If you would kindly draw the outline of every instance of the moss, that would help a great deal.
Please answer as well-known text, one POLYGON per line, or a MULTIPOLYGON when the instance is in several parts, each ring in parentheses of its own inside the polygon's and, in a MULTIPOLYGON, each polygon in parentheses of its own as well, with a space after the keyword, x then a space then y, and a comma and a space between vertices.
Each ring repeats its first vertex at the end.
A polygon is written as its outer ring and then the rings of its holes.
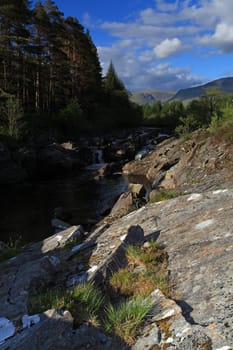
POLYGON ((178 190, 161 190, 152 195, 152 196, 149 201, 150 204, 157 202, 166 200, 175 198, 183 194, 182 193, 182 192, 178 190))
POLYGON ((2 262, 16 256, 21 252, 20 248, 9 248, 5 250, 0 254, 0 262, 2 262))

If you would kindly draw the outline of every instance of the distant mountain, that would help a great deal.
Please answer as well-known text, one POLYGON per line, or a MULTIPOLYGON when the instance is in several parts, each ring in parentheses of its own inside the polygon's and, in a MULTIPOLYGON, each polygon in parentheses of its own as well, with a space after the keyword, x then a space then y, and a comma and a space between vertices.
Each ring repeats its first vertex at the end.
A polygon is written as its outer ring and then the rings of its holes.
POLYGON ((145 90, 132 93, 131 94, 130 100, 140 105, 148 104, 152 104, 159 100, 163 102, 169 101, 179 100, 187 102, 191 100, 199 97, 205 93, 207 89, 215 88, 219 88, 222 92, 227 93, 233 93, 233 77, 227 77, 212 81, 203 85, 198 86, 185 89, 182 89, 177 92, 172 91, 150 90, 145 90))
POLYGON ((145 90, 143 91, 135 92, 131 94, 130 100, 140 105, 148 104, 152 104, 157 101, 159 100, 163 102, 167 101, 173 97, 175 93, 174 91, 169 91, 151 90, 145 90))
POLYGON ((222 92, 229 93, 233 93, 233 77, 226 77, 228 78, 223 78, 215 80, 203 85, 190 88, 184 89, 179 90, 169 101, 177 100, 186 101, 184 100, 189 100, 200 97, 202 95, 206 92, 206 90, 213 88, 219 88, 222 92))

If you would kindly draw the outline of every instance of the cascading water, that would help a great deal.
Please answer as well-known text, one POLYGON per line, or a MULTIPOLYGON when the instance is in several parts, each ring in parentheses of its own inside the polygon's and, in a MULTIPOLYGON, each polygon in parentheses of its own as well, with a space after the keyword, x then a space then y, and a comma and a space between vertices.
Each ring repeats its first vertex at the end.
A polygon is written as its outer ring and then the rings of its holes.
POLYGON ((101 164, 105 164, 105 162, 103 156, 103 151, 102 149, 98 149, 98 151, 97 149, 95 154, 96 158, 96 163, 101 164))

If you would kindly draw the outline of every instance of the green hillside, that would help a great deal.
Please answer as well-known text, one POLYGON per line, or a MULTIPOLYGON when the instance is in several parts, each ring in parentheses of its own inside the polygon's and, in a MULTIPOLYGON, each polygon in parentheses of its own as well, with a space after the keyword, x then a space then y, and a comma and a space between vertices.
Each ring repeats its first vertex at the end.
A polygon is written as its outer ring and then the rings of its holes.
POLYGON ((217 88, 223 92, 226 93, 233 93, 233 77, 226 77, 228 78, 223 78, 215 80, 203 85, 190 88, 184 89, 179 90, 170 100, 170 101, 177 100, 185 101, 200 97, 202 95, 206 92, 206 90, 213 88, 217 88))
POLYGON ((140 105, 144 105, 148 103, 151 104, 159 100, 163 102, 167 101, 173 97, 175 93, 174 91, 169 91, 151 90, 143 90, 145 91, 140 91, 132 93, 130 98, 132 102, 134 102, 140 105))

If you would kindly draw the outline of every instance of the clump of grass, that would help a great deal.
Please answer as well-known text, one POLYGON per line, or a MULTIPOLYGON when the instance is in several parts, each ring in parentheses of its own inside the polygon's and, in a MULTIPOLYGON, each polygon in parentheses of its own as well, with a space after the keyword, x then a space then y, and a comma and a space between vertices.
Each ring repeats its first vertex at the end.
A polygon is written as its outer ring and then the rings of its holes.
POLYGON ((86 319, 93 324, 97 325, 98 321, 98 314, 102 307, 104 299, 100 290, 96 288, 93 284, 87 283, 83 283, 85 284, 80 284, 75 287, 72 292, 72 299, 70 305, 67 307, 72 311, 74 316, 81 312, 83 319, 86 319))
POLYGON ((150 241, 148 247, 129 246, 126 248, 127 266, 119 270, 112 275, 110 279, 110 285, 116 293, 126 296, 138 295, 147 296, 156 288, 160 288, 165 294, 169 294, 170 292, 168 280, 167 265, 167 254, 161 246, 154 241, 150 241))
POLYGON ((46 290, 46 291, 37 295, 30 296, 28 300, 28 310, 30 314, 40 313, 49 309, 63 309, 68 302, 69 298, 69 293, 63 291, 53 290, 46 290))
POLYGON ((130 345, 133 344, 142 324, 145 317, 149 312, 152 306, 152 301, 148 298, 143 298, 142 296, 138 296, 129 299, 121 304, 115 308, 111 305, 109 305, 106 311, 106 318, 104 324, 106 331, 111 333, 114 332, 121 338, 130 345))
POLYGON ((20 253, 20 249, 18 248, 9 248, 5 250, 1 253, 0 254, 0 262, 2 262, 6 260, 10 259, 14 257, 20 253))
POLYGON ((225 107, 227 108, 223 108, 221 112, 221 116, 216 115, 216 114, 212 116, 211 122, 209 127, 209 131, 212 137, 212 139, 218 142, 223 140, 232 144, 233 142, 233 111, 232 107, 225 107))
POLYGON ((21 236, 20 236, 16 238, 10 237, 9 240, 6 245, 7 247, 7 248, 3 250, 0 254, 0 262, 10 259, 18 255, 21 251, 21 236))
POLYGON ((69 249, 70 249, 77 245, 82 243, 83 241, 83 237, 78 237, 76 238, 71 240, 67 240, 65 243, 64 248, 69 249))
POLYGON ((153 203, 162 201, 175 198, 181 195, 182 193, 180 191, 171 189, 172 190, 160 190, 152 195, 149 201, 149 203, 153 203))
POLYGON ((79 321, 87 321, 97 326, 99 324, 98 319, 98 314, 103 304, 104 299, 101 292, 92 284, 87 283, 77 285, 74 289, 70 290, 48 290, 38 295, 30 296, 28 300, 28 310, 30 314, 39 313, 51 308, 56 309, 68 309, 71 313, 74 319, 79 319, 79 321))
POLYGON ((138 246, 132 245, 130 245, 126 247, 126 254, 128 265, 132 265, 132 266, 141 264, 141 256, 140 258, 141 252, 141 248, 138 246))

